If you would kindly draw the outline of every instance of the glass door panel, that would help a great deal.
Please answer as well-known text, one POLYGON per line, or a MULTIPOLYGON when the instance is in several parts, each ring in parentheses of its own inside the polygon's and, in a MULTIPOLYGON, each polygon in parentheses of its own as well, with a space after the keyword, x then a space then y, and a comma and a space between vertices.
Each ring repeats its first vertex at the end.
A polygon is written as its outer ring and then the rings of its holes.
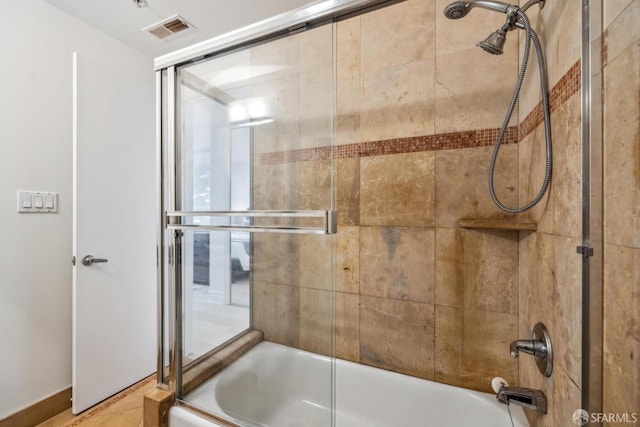
POLYGON ((334 330, 333 211, 335 207, 333 145, 334 61, 333 25, 327 25, 179 67, 176 73, 176 210, 168 213, 168 228, 176 231, 176 283, 181 300, 181 370, 177 376, 178 399, 213 415, 245 425, 281 425, 276 413, 254 412, 266 398, 275 399, 272 409, 279 412, 303 411, 309 426, 332 426, 334 330), (233 366, 248 366, 256 371, 239 377, 246 387, 240 402, 217 401, 215 388, 222 375, 233 376, 233 366), (225 367, 238 356, 242 357, 209 380, 187 385, 198 365, 225 367), (314 359, 313 369, 300 369, 305 363, 270 359, 273 352, 257 350, 266 348, 314 359), (274 387, 305 383, 305 394, 295 397, 294 407, 288 396, 271 393, 274 387), (237 353, 238 344, 249 337, 253 340, 237 353))
POLYGON ((237 240, 233 233, 224 231, 206 231, 184 230, 182 237, 183 256, 182 261, 183 319, 183 364, 187 365, 250 328, 250 299, 249 270, 251 262, 250 255, 250 246, 247 241, 237 240), (234 266, 237 262, 239 270, 234 266))

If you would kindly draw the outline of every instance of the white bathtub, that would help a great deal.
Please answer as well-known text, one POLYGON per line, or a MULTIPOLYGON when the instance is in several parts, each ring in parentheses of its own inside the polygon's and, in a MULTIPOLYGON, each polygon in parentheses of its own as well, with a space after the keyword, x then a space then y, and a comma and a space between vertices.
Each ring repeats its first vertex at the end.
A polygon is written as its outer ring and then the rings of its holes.
MULTIPOLYGON (((269 342, 261 342, 236 362, 189 394, 185 400, 189 403, 242 425, 252 427, 331 427, 331 358, 269 342)), ((336 398, 335 426, 340 427, 459 427, 463 426, 486 427, 510 427, 511 423, 506 406, 496 401, 495 396, 407 376, 338 359, 336 363, 336 398)), ((170 413, 170 427, 209 426, 180 407, 173 407, 170 413)), ((522 409, 512 405, 511 410, 515 427, 529 427, 522 409)))

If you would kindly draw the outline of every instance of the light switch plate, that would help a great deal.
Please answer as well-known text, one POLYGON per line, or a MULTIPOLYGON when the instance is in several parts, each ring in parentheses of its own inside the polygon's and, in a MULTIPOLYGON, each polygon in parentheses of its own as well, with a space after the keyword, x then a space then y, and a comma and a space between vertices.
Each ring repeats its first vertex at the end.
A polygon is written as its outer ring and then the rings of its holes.
POLYGON ((18 190, 17 195, 17 211, 20 213, 56 213, 58 209, 57 192, 24 191, 18 190))

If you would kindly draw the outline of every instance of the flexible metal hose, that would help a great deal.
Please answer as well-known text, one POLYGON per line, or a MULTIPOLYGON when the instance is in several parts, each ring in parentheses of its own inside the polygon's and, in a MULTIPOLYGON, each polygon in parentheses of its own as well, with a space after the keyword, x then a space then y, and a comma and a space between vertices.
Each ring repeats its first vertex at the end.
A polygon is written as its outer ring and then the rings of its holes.
POLYGON ((494 203, 501 209, 506 212, 515 214, 524 212, 530 209, 538 203, 544 196, 550 184, 552 175, 552 142, 548 83, 545 63, 541 44, 537 35, 530 25, 529 19, 523 11, 519 10, 516 12, 522 21, 526 35, 522 64, 514 93, 496 143, 492 156, 489 168, 489 192, 494 203), (525 206, 517 208, 509 208, 502 204, 495 193, 494 182, 494 178, 495 168, 499 152, 514 109, 518 99, 527 68, 530 50, 531 41, 533 41, 536 49, 538 61, 541 84, 541 90, 545 131, 545 144, 546 164, 544 181, 538 194, 528 203, 525 206))

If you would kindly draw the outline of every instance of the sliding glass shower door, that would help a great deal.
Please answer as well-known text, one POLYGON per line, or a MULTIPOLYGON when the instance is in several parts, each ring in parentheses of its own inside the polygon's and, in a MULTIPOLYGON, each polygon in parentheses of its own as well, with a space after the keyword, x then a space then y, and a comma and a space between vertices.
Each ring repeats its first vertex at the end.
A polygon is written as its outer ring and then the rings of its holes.
MULTIPOLYGON (((173 319, 166 345, 171 374, 167 380, 182 403, 209 415, 242 425, 265 425, 265 420, 251 410, 244 414, 207 400, 192 397, 206 395, 209 379, 263 340, 298 350, 307 350, 329 359, 313 376, 318 402, 313 402, 319 425, 332 424, 334 331, 333 236, 335 232, 335 204, 333 151, 334 119, 334 27, 330 24, 167 68, 162 74, 166 93, 164 120, 171 123, 163 129, 163 183, 163 236, 165 243, 164 289, 168 292, 166 314, 173 319)), ((262 397, 245 394, 243 402, 249 408, 262 397)), ((258 369, 268 369, 269 363, 258 358, 258 369)))

